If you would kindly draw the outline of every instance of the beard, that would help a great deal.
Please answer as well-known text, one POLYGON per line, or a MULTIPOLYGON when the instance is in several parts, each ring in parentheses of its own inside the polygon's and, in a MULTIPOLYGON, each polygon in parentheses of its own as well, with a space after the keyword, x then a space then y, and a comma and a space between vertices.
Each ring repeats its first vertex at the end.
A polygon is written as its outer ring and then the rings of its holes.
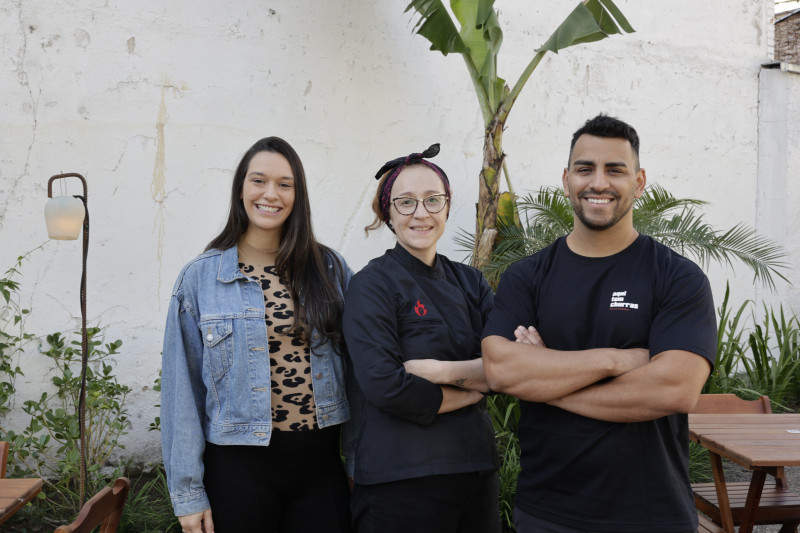
POLYGON ((593 231, 601 231, 606 230, 614 226, 628 214, 632 208, 633 200, 623 203, 620 202, 620 195, 612 191, 602 193, 603 195, 612 197, 617 204, 616 209, 607 217, 600 219, 593 219, 588 216, 583 207, 581 200, 589 196, 601 194, 595 191, 585 191, 575 196, 570 195, 570 201, 575 215, 586 228, 593 231))

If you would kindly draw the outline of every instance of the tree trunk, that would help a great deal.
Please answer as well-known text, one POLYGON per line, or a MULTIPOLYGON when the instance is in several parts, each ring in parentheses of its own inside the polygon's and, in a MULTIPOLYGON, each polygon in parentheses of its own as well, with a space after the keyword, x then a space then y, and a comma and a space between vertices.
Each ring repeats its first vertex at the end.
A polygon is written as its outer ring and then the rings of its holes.
POLYGON ((476 229, 471 265, 481 268, 490 258, 493 251, 497 235, 496 224, 498 208, 500 175, 504 157, 502 146, 502 139, 504 122, 496 118, 485 131, 483 164, 479 181, 479 198, 476 207, 476 229))

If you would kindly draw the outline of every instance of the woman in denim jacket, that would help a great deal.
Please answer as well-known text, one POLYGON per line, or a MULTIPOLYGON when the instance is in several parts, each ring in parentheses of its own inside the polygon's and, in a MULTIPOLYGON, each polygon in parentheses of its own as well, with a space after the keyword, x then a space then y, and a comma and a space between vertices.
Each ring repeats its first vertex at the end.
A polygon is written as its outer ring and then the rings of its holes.
POLYGON ((316 242, 313 234, 303 165, 290 144, 275 136, 257 141, 242 157, 233 179, 230 211, 226 226, 203 253, 183 268, 173 289, 166 326, 163 352, 161 413, 163 454, 172 504, 185 533, 349 531, 348 488, 339 453, 339 425, 351 417, 344 388, 345 361, 341 324, 344 293, 352 273, 338 253, 316 242))

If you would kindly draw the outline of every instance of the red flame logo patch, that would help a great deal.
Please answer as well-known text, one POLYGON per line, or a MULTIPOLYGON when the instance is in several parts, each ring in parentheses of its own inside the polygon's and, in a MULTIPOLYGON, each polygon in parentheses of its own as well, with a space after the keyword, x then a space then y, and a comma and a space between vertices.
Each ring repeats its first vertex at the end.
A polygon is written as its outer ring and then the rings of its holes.
POLYGON ((425 306, 418 300, 414 308, 415 313, 419 316, 424 316, 427 314, 427 310, 425 306))

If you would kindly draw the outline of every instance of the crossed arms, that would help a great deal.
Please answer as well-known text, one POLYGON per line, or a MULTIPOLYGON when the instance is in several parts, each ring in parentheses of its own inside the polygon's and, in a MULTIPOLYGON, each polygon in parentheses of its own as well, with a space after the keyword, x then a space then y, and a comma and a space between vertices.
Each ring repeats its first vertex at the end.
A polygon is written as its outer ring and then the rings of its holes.
POLYGON ((560 351, 547 348, 535 330, 520 327, 515 332, 517 342, 498 336, 487 336, 482 343, 483 362, 488 385, 493 390, 506 393, 527 401, 544 402, 586 417, 613 422, 634 422, 650 420, 678 412, 688 412, 694 407, 711 368, 706 359, 692 352, 680 350, 668 350, 650 357, 647 350, 602 348, 578 351, 560 351))

